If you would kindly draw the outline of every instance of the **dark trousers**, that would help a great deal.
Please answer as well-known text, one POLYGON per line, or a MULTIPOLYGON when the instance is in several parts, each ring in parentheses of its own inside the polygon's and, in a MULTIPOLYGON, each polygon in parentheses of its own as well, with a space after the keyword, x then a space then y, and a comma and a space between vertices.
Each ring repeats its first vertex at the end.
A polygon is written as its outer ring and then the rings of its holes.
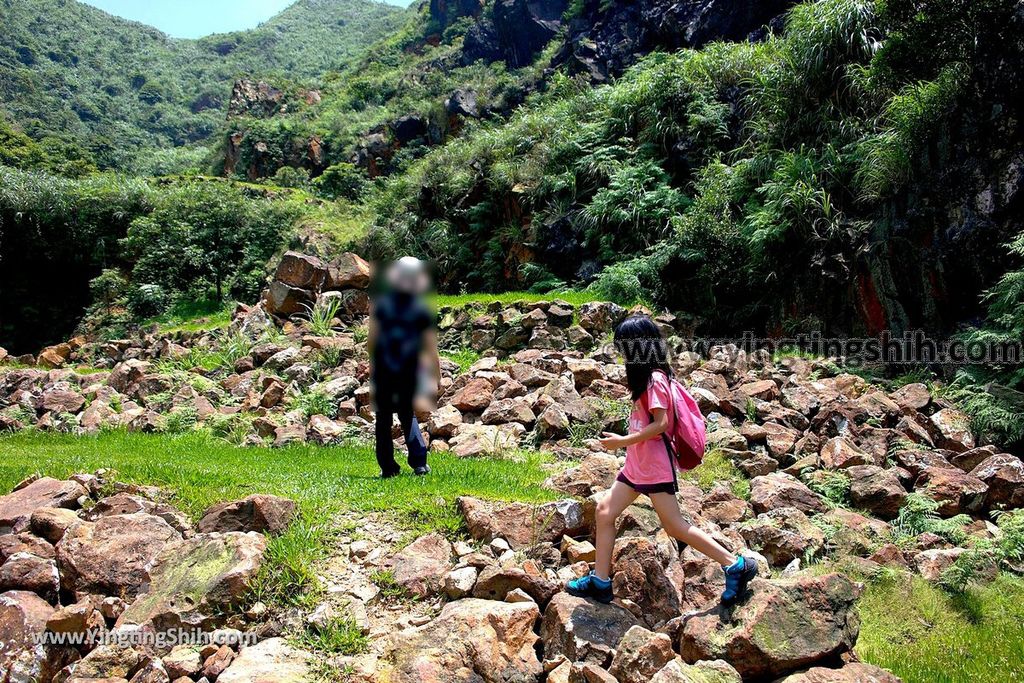
POLYGON ((375 449, 378 463, 383 474, 395 474, 401 469, 394 457, 395 450, 392 434, 393 416, 397 413, 408 450, 408 465, 413 468, 425 466, 427 462, 427 446, 420 431, 419 425, 413 410, 413 403, 416 379, 414 374, 409 377, 377 377, 375 392, 377 400, 375 431, 375 449))

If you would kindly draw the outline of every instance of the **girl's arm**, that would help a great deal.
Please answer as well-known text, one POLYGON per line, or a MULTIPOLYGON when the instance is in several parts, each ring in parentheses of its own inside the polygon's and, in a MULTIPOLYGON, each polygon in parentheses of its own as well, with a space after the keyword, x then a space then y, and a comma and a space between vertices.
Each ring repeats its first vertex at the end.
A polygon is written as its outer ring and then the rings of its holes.
POLYGON ((650 412, 653 418, 652 422, 639 431, 625 436, 616 435, 605 431, 600 442, 605 449, 612 450, 628 447, 648 440, 658 438, 668 429, 668 420, 666 408, 655 408, 650 412))

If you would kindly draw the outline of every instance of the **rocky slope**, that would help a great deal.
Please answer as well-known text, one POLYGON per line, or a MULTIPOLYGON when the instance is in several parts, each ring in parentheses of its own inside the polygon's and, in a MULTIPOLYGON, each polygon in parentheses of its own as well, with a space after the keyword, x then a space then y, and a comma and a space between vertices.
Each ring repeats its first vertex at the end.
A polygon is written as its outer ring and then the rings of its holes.
MULTIPOLYGON (((284 672, 261 680, 289 680, 308 667, 308 655, 288 648, 276 636, 337 614, 352 614, 371 639, 368 653, 336 661, 359 680, 433 681, 684 681, 688 680, 891 681, 891 675, 855 660, 858 586, 843 575, 801 568, 818 557, 867 574, 882 566, 946 583, 956 570, 977 581, 1020 567, 998 550, 1003 532, 988 514, 1024 508, 1024 462, 992 444, 978 444, 965 416, 921 384, 879 388, 824 361, 780 360, 719 346, 706 358, 680 352, 673 362, 709 420, 710 459, 736 471, 702 487, 685 480, 678 498, 690 519, 730 547, 757 556, 772 577, 755 582, 752 597, 730 612, 716 607, 723 574, 717 565, 665 537, 650 506, 639 501, 621 517, 614 555, 615 605, 601 606, 561 593, 562 582, 589 569, 596 500, 612 482, 621 460, 591 439, 602 429, 619 429, 625 392, 623 369, 601 344, 626 311, 610 303, 572 305, 556 302, 441 310, 443 344, 480 349, 485 355, 464 370, 445 360, 439 408, 421 416, 430 447, 465 457, 502 457, 534 445, 556 456, 549 486, 567 497, 545 505, 458 500, 470 543, 428 535, 401 549, 386 522, 360 520, 366 538, 343 540, 324 572, 333 595, 308 615, 268 615, 248 604, 241 586, 259 565, 264 534, 281 530, 295 510, 289 501, 259 496, 210 509, 194 527, 153 490, 104 482, 103 475, 28 481, 0 500, 2 627, 27 644, 6 660, 10 666, 56 675, 58 681, 106 677, 131 681, 243 680, 278 663, 284 672), (177 648, 141 656, 133 650, 30 648, 27 634, 102 624, 187 624, 256 630, 264 640, 248 647, 177 648), (181 586, 175 569, 211 552, 222 563, 203 586, 181 586), (386 571, 400 593, 419 599, 415 607, 395 602, 368 578, 386 571), (110 564, 131 548, 131 563, 110 564), (184 611, 175 594, 193 595, 184 611)), ((3 427, 83 432, 110 426, 151 432, 203 424, 224 433, 223 419, 242 424, 241 441, 258 447, 308 441, 329 444, 372 433, 365 355, 356 337, 364 312, 365 267, 354 254, 331 264, 295 252, 285 256, 262 303, 239 309, 229 331, 180 333, 98 344, 69 344, 39 353, 41 367, 4 370, 0 387, 3 427), (288 302, 331 306, 342 332, 315 336, 288 302), (248 337, 249 346, 213 369, 203 369, 201 354, 248 337), (84 375, 70 369, 85 360, 110 370, 84 375)), ((657 321, 671 337, 686 332, 672 315, 661 314, 657 321)))

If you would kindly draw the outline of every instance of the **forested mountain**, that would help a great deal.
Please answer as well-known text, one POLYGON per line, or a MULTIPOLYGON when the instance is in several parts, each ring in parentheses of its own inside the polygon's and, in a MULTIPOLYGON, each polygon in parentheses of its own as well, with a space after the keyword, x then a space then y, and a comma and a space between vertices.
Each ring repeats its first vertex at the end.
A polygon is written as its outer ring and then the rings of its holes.
POLYGON ((0 113, 55 157, 86 160, 76 165, 66 163, 63 169, 82 173, 91 166, 133 173, 163 172, 201 165, 207 150, 200 146, 216 132, 223 121, 233 81, 242 74, 272 75, 281 81, 312 87, 329 72, 341 69, 370 44, 394 31, 404 13, 398 7, 368 0, 302 0, 255 30, 212 36, 198 41, 173 39, 152 28, 112 16, 75 0, 2 0, 0 12, 0 113))

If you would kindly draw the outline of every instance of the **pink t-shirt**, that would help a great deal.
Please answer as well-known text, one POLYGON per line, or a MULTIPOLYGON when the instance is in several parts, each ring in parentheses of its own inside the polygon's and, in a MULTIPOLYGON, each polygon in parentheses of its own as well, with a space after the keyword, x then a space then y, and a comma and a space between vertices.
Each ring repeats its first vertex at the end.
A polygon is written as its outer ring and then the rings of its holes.
MULTIPOLYGON (((631 483, 643 485, 674 482, 674 460, 667 452, 663 439, 660 435, 652 439, 627 447, 626 461, 622 473, 631 483)), ((671 391, 668 377, 660 371, 654 371, 646 391, 635 404, 629 419, 629 430, 630 434, 643 430, 650 422, 650 411, 659 408, 668 410, 671 405, 671 391)), ((669 420, 671 426, 672 414, 669 410, 669 420)))

